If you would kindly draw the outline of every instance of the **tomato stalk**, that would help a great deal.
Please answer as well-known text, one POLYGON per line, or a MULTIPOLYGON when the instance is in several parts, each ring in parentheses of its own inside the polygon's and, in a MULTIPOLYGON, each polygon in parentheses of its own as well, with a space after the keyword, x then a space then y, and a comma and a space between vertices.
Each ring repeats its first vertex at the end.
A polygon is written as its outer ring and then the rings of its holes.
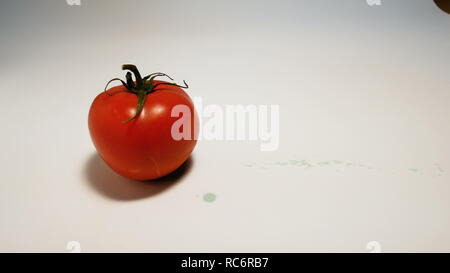
POLYGON ((119 78, 114 78, 109 81, 108 82, 105 87, 104 92, 110 96, 114 96, 112 94, 108 93, 107 89, 110 83, 114 81, 120 81, 125 88, 129 92, 137 95, 138 101, 136 110, 136 114, 129 120, 123 121, 124 123, 129 122, 137 118, 143 110, 147 96, 147 95, 156 91, 156 87, 163 85, 169 85, 176 86, 182 88, 187 88, 189 87, 183 79, 184 86, 179 85, 175 83, 165 82, 154 83, 155 77, 166 77, 173 81, 173 78, 164 73, 158 72, 150 74, 142 78, 141 74, 135 65, 129 64, 122 65, 122 70, 128 70, 126 77, 126 81, 124 81, 119 78), (133 81, 132 75, 134 75, 135 80, 133 81))

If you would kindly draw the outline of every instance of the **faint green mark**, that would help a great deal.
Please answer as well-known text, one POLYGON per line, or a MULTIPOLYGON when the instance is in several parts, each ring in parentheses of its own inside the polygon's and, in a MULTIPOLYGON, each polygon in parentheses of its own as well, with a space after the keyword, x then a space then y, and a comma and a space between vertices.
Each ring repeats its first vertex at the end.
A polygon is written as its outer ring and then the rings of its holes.
MULTIPOLYGON (((249 168, 253 167, 258 168, 262 170, 269 170, 271 165, 280 166, 292 166, 301 167, 304 169, 311 168, 315 166, 319 166, 323 167, 328 166, 337 166, 338 165, 348 167, 360 167, 372 171, 383 171, 383 169, 375 166, 371 166, 367 164, 359 163, 355 163, 339 160, 329 160, 315 161, 313 162, 305 160, 290 159, 285 161, 278 161, 268 165, 253 163, 255 164, 245 164, 244 166, 249 168)), ((437 164, 434 164, 436 169, 439 170, 437 174, 433 175, 433 177, 438 177, 444 175, 445 171, 442 167, 437 164)), ((420 175, 425 175, 419 168, 409 168, 409 171, 414 172, 420 175)), ((391 170, 387 169, 386 171, 392 174, 397 173, 392 168, 391 170)))
POLYGON ((215 201, 216 199, 216 195, 213 193, 207 193, 203 195, 203 200, 206 202, 211 203, 215 201))
POLYGON ((301 163, 301 161, 297 160, 289 160, 289 162, 291 165, 295 165, 301 163))
POLYGON ((317 163, 319 164, 317 165, 321 165, 321 166, 325 165, 329 165, 331 164, 327 161, 322 161, 317 163))
POLYGON ((300 162, 300 166, 304 166, 308 168, 314 167, 313 166, 313 165, 307 161, 305 160, 301 160, 300 162))

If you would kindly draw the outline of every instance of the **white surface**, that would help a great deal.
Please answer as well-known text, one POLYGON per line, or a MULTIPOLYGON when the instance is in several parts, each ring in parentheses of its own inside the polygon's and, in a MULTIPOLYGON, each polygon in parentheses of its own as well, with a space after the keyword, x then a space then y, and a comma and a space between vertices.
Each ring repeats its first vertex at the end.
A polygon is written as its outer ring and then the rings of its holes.
POLYGON ((450 251, 450 190, 449 171, 450 107, 449 78, 450 16, 437 9, 431 1, 383 1, 381 6, 368 6, 365 1, 206 1, 83 1, 81 6, 67 6, 64 1, 2 1, 0 10, 1 108, 0 251, 40 251, 65 252, 68 241, 79 241, 83 252, 111 251, 130 252, 269 252, 337 251, 367 252, 366 243, 377 240, 384 252, 409 251, 450 251), (87 130, 87 114, 91 102, 110 78, 125 75, 120 69, 122 63, 134 63, 144 72, 162 71, 189 82, 191 96, 201 96, 206 104, 280 104, 280 149, 275 152, 260 152, 257 142, 202 141, 197 144, 190 170, 176 182, 155 185, 123 180, 107 168, 97 157, 87 130), (307 160, 315 165, 310 169, 294 165, 276 165, 290 160, 307 160), (207 192, 215 193, 218 199, 212 203, 203 202, 202 197, 207 192))

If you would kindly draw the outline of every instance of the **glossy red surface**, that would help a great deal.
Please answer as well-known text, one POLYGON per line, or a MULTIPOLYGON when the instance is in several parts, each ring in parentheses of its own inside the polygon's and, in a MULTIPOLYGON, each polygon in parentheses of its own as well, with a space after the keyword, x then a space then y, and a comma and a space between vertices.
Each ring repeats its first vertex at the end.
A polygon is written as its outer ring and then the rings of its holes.
POLYGON ((109 89, 110 96, 103 92, 96 97, 91 106, 88 119, 90 133, 95 146, 100 156, 114 171, 127 178, 138 180, 151 180, 167 175, 179 167, 188 159, 196 144, 194 137, 198 132, 198 122, 198 118, 192 101, 186 93, 180 88, 175 86, 163 85, 158 86, 155 92, 148 95, 142 112, 135 120, 124 123, 123 121, 128 120, 136 114, 137 95, 129 92, 121 85, 109 89), (180 104, 188 106, 191 111, 191 119, 192 136, 190 140, 174 140, 171 134, 172 124, 180 118, 171 116, 172 107, 180 104))

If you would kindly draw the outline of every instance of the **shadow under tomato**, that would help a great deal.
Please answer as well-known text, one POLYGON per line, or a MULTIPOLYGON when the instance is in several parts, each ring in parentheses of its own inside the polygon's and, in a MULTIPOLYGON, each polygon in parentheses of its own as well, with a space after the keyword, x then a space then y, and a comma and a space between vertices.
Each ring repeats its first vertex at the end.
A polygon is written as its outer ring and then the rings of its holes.
POLYGON ((96 152, 87 161, 85 167, 85 172, 87 179, 89 185, 102 195, 113 200, 124 201, 128 201, 146 198, 160 194, 182 180, 191 170, 193 163, 193 159, 192 154, 185 163, 172 173, 159 179, 148 181, 137 181, 125 178, 119 175, 106 165, 96 152))

